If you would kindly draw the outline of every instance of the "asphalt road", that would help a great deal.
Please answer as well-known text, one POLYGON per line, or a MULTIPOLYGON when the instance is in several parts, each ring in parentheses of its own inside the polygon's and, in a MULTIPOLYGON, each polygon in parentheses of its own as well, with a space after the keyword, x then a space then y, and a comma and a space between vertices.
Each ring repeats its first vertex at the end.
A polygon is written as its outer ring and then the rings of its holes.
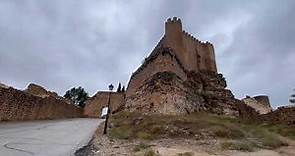
POLYGON ((74 119, 56 120, 35 121, 29 122, 0 122, 0 156, 63 156, 69 156, 74 154, 74 152, 88 143, 95 131, 98 126, 103 120, 99 119, 79 118, 74 119))

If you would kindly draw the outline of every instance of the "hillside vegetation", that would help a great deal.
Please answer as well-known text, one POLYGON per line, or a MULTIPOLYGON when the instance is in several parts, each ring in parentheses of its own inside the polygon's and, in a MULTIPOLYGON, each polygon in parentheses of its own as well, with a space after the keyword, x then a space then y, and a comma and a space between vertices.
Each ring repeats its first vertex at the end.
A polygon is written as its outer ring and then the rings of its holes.
POLYGON ((287 143, 282 139, 280 135, 294 139, 295 139, 295 129, 281 125, 270 125, 266 124, 252 123, 249 121, 243 121, 235 118, 204 113, 193 113, 189 115, 178 116, 170 115, 144 115, 140 113, 121 112, 111 117, 111 121, 110 138, 134 140, 135 139, 146 141, 167 138, 183 138, 200 140, 203 139, 219 139, 223 140, 221 148, 233 150, 252 151, 257 148, 272 149, 287 145, 287 143))

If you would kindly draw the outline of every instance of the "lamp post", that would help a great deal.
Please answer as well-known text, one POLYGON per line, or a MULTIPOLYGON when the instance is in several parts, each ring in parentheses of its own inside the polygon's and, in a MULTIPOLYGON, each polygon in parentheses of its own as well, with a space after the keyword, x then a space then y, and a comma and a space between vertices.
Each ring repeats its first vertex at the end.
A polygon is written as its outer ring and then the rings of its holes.
POLYGON ((110 99, 111 93, 114 87, 111 83, 108 87, 109 87, 109 95, 107 109, 107 113, 105 123, 103 134, 106 134, 107 132, 107 127, 109 115, 111 113, 110 108, 110 99))

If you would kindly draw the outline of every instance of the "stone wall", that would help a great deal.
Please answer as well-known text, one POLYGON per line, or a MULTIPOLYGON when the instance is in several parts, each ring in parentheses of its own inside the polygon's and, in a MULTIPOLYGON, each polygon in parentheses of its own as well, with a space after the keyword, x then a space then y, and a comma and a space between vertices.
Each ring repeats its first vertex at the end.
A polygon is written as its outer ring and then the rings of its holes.
POLYGON ((258 96, 254 97, 247 97, 241 100, 243 101, 243 102, 254 109, 260 114, 264 114, 268 113, 272 111, 272 109, 269 103, 268 97, 266 96, 258 96))
POLYGON ((184 69, 177 59, 177 57, 167 48, 158 48, 156 52, 147 59, 144 63, 141 68, 140 68, 132 75, 128 85, 126 95, 129 96, 133 94, 138 87, 142 85, 145 80, 151 77, 155 74, 159 72, 170 71, 174 73, 184 80, 186 79, 186 75, 184 71, 184 69))
POLYGON ((43 97, 47 97, 51 96, 54 97, 58 97, 58 94, 54 92, 48 91, 42 87, 36 84, 31 83, 31 84, 28 85, 27 89, 23 90, 26 92, 36 96, 43 97))
POLYGON ((110 94, 110 101, 111 111, 114 112, 123 107, 124 107, 125 103, 125 93, 111 92, 111 95, 110 92, 105 92, 99 91, 101 92, 98 92, 92 97, 88 100, 87 99, 86 105, 84 109, 84 115, 88 117, 100 117, 102 108, 106 106, 107 106, 109 97, 110 94))
POLYGON ((271 108, 270 102, 268 96, 266 95, 259 95, 252 98, 254 98, 254 99, 263 105, 267 107, 271 108))
POLYGON ((78 117, 82 117, 83 113, 82 109, 71 104, 69 104, 64 101, 60 99, 57 99, 51 96, 42 98, 19 90, 14 89, 10 87, 11 88, 0 88, 0 121, 14 121, 31 120, 52 119, 69 118, 78 117))
POLYGON ((163 42, 164 47, 169 47, 173 49, 176 55, 184 66, 186 70, 196 72, 202 70, 206 70, 214 72, 217 72, 214 48, 212 44, 208 42, 203 43, 194 37, 190 34, 182 30, 182 25, 181 20, 175 17, 172 19, 168 19, 165 24, 165 38, 163 42))
POLYGON ((291 126, 295 126, 295 107, 280 107, 276 110, 266 114, 260 115, 259 120, 265 122, 267 122, 273 124, 285 124, 291 126))

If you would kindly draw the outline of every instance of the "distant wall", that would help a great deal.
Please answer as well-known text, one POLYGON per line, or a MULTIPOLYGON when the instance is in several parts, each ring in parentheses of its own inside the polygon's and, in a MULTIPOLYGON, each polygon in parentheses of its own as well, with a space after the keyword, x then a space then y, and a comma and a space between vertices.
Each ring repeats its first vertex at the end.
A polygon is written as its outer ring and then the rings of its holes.
POLYGON ((245 104, 251 107, 256 110, 259 114, 264 114, 268 113, 272 111, 272 109, 269 103, 269 101, 266 102, 265 100, 267 99, 268 101, 268 97, 266 96, 259 96, 254 97, 247 97, 241 100, 245 103, 245 104))
POLYGON ((28 85, 27 89, 23 90, 26 92, 32 94, 36 96, 43 97, 47 97, 51 96, 54 97, 58 97, 58 94, 54 92, 48 91, 41 86, 32 83, 28 85))
POLYGON ((295 126, 295 107, 279 107, 278 109, 269 113, 261 115, 259 118, 262 121, 267 122, 273 124, 284 124, 292 126, 295 126))
POLYGON ((110 104, 112 112, 116 111, 118 109, 125 104, 125 93, 121 93, 113 92, 105 92, 99 91, 101 92, 98 92, 92 97, 88 100, 84 109, 84 115, 88 117, 100 117, 102 108, 106 106, 107 106, 108 102, 109 94, 110 96, 110 104))
POLYGON ((82 117, 83 113, 83 109, 67 103, 61 99, 57 99, 53 97, 46 97, 44 98, 32 95, 33 94, 26 93, 22 91, 11 88, 0 88, 0 121, 16 121, 29 120, 52 119, 69 118, 78 117, 82 117))
POLYGON ((268 96, 264 95, 261 95, 253 97, 255 100, 267 107, 271 107, 270 102, 268 96))

